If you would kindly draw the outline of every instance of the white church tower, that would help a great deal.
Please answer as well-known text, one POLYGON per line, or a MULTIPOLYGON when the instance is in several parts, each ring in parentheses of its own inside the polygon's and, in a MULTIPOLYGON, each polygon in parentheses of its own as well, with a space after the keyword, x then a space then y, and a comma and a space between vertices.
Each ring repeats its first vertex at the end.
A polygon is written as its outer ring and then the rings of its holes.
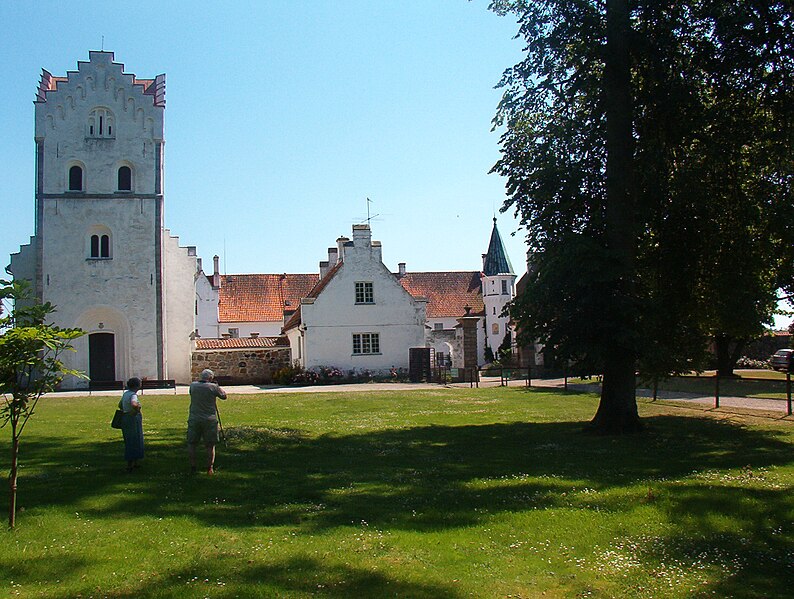
POLYGON ((510 319, 508 315, 503 314, 505 307, 515 296, 515 283, 516 277, 496 225, 497 219, 493 218, 494 223, 487 253, 483 255, 482 297, 485 308, 485 334, 486 346, 490 348, 495 356, 507 335, 513 335, 508 326, 510 319))
MULTIPOLYGON (((190 336, 194 329, 194 278, 196 271, 195 248, 179 248, 178 240, 163 228, 163 175, 165 75, 143 80, 124 72, 124 65, 113 61, 114 53, 91 51, 88 62, 79 62, 77 70, 58 78, 43 69, 35 103, 36 183, 35 236, 10 259, 13 277, 31 281, 37 297, 56 305, 55 321, 59 326, 79 327, 88 333, 75 344, 78 353, 68 356, 69 365, 86 373, 92 381, 124 380, 131 377, 190 380, 190 336)), ((65 386, 85 386, 86 382, 66 381, 65 386)))

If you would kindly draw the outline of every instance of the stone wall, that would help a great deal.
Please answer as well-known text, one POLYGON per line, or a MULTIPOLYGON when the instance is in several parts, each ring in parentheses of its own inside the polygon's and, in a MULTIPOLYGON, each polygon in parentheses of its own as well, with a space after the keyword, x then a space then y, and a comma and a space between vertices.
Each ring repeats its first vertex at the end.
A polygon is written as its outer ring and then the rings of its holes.
POLYGON ((291 352, 289 347, 278 347, 276 348, 252 348, 209 350, 194 350, 192 357, 192 380, 198 380, 201 371, 208 368, 214 372, 216 377, 230 377, 233 384, 271 384, 273 373, 282 368, 291 364, 291 352))

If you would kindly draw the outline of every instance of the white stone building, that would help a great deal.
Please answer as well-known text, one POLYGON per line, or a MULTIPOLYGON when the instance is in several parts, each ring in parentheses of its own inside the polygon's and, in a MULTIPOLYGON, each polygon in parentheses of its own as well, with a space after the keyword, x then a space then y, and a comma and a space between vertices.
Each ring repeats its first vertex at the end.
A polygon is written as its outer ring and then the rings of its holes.
MULTIPOLYGON (((513 298, 515 278, 495 223, 487 253, 483 255, 483 271, 407 272, 403 262, 394 274, 383 263, 380 241, 372 241, 369 225, 354 225, 352 240, 342 236, 320 264, 319 274, 220 274, 216 255, 212 274, 205 274, 194 248, 183 248, 163 225, 163 176, 165 75, 143 80, 125 71, 110 52, 90 52, 89 59, 61 78, 43 70, 35 103, 36 183, 36 228, 30 242, 10 257, 13 278, 31 281, 37 299, 57 305, 54 323, 64 327, 79 327, 88 333, 74 344, 78 352, 66 355, 67 366, 85 372, 93 382, 122 381, 132 376, 189 382, 194 339, 223 339, 223 349, 250 348, 258 336, 261 347, 282 346, 284 334, 290 342, 292 359, 307 368, 322 366, 377 371, 408 367, 410 348, 428 347, 454 367, 462 361, 462 338, 459 320, 464 315, 477 318, 477 364, 485 363, 486 346, 495 352, 510 330, 503 308, 513 298)), ((87 380, 65 380, 64 388, 86 387, 87 380)))
MULTIPOLYGON (((11 256, 10 270, 15 279, 30 280, 38 299, 56 305, 55 324, 65 327, 80 327, 88 333, 74 344, 78 352, 65 355, 69 365, 88 374, 93 381, 124 380, 130 376, 190 381, 191 335, 194 329, 196 248, 182 248, 163 226, 163 175, 165 76, 139 80, 114 61, 111 52, 91 52, 88 62, 79 62, 77 71, 69 71, 65 77, 55 77, 43 69, 35 103, 36 183, 36 229, 30 243, 11 256)), ((86 381, 65 381, 64 387, 88 385, 86 381)))
POLYGON ((300 300, 300 305, 284 327, 292 349, 292 359, 305 368, 333 366, 347 370, 387 372, 393 367, 408 368, 409 348, 425 346, 426 299, 412 296, 382 262, 381 243, 371 239, 370 225, 353 225, 353 240, 341 236, 337 242, 337 247, 329 251, 329 261, 321 265, 320 280, 308 295, 300 300))
MULTIPOLYGON (((343 237, 328 252, 328 259, 320 263, 319 274, 240 274, 226 275, 218 273, 218 258, 214 259, 214 273, 200 276, 197 282, 197 331, 200 338, 207 339, 223 337, 244 339, 253 336, 275 337, 281 334, 283 328, 289 337, 294 360, 306 367, 324 366, 352 369, 365 361, 359 356, 352 360, 352 353, 344 351, 348 344, 317 348, 314 343, 326 344, 325 336, 300 334, 295 327, 308 305, 315 305, 326 291, 328 273, 337 276, 335 269, 340 262, 361 259, 390 283, 378 283, 384 289, 393 291, 400 302, 406 298, 392 285, 395 281, 416 300, 420 300, 426 304, 423 341, 416 345, 403 345, 400 355, 390 360, 389 366, 404 367, 410 347, 428 347, 433 349, 437 362, 460 367, 462 360, 462 341, 459 319, 466 314, 480 319, 477 328, 477 359, 479 366, 486 363, 486 346, 496 352, 506 336, 512 338, 508 317, 502 313, 508 302, 513 299, 515 278, 495 222, 487 252, 483 256, 483 271, 407 272, 405 263, 399 263, 397 272, 391 274, 381 261, 381 243, 371 241, 371 231, 364 225, 355 226, 353 242, 343 237), (351 253, 358 236, 368 238, 374 250, 371 254, 351 253), (293 316, 298 309, 302 314, 293 316), (376 269, 373 260, 379 261, 376 269)), ((372 308, 351 312, 342 296, 339 311, 356 318, 375 316, 383 327, 395 326, 394 318, 388 309, 372 308)), ((324 327, 333 328, 335 320, 331 319, 324 327)))

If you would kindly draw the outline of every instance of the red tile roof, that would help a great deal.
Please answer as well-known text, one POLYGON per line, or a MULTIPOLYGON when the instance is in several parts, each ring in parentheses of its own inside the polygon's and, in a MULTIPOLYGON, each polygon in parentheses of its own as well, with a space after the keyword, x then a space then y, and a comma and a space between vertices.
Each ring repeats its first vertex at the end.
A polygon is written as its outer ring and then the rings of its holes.
POLYGON ((470 306, 472 315, 480 315, 484 313, 484 306, 481 289, 481 273, 473 271, 455 271, 451 272, 426 272, 408 273, 398 279, 404 288, 414 297, 424 296, 429 300, 427 306, 427 318, 458 317, 465 315, 465 306, 470 306))
POLYGON ((319 276, 315 274, 239 274, 235 275, 222 275, 219 293, 219 322, 282 321, 284 310, 298 310, 301 297, 307 297, 318 282, 319 276))
POLYGON ((196 344, 196 349, 232 349, 255 348, 267 348, 289 346, 288 339, 281 337, 258 337, 256 338, 246 337, 244 338, 201 339, 197 339, 196 344))
MULTIPOLYGON (((309 297, 316 298, 322 291, 341 268, 343 264, 341 261, 336 263, 334 267, 329 270, 323 278, 319 280, 305 297, 309 297)), ((282 332, 285 332, 297 326, 301 321, 301 314, 300 305, 298 302, 298 307, 296 311, 288 320, 283 327, 282 332)))

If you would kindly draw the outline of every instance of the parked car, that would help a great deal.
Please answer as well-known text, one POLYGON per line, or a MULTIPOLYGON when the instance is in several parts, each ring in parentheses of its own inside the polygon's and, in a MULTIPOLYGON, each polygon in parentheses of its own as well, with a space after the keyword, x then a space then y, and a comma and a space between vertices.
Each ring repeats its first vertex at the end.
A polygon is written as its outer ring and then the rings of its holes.
POLYGON ((791 373, 794 360, 794 349, 781 349, 776 351, 774 355, 770 357, 769 362, 772 369, 783 372, 790 371, 791 373))

